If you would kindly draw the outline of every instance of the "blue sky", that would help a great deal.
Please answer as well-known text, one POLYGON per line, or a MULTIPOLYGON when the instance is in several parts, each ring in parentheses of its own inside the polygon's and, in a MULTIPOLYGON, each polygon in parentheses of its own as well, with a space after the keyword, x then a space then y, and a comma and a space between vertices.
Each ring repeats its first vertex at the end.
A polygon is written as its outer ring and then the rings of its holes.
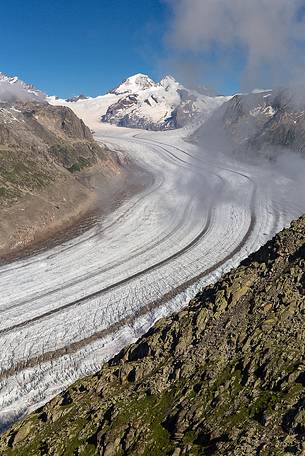
MULTIPOLYGON (((104 93, 130 75, 140 72, 148 74, 157 79, 165 73, 172 73, 179 78, 187 67, 187 55, 183 65, 174 60, 165 43, 164 36, 170 12, 165 2, 157 0, 61 0, 44 1, 31 0, 16 0, 9 2, 2 2, 1 9, 2 17, 0 33, 0 71, 19 76, 49 94, 54 94, 63 97, 84 93, 93 96, 104 93)), ((212 57, 208 56, 205 65, 205 74, 200 73, 199 79, 203 83, 216 86, 218 90, 227 93, 238 89, 238 63, 235 71, 227 77, 219 78, 215 73, 211 64, 211 70, 206 70, 206 63, 212 63, 212 57)))

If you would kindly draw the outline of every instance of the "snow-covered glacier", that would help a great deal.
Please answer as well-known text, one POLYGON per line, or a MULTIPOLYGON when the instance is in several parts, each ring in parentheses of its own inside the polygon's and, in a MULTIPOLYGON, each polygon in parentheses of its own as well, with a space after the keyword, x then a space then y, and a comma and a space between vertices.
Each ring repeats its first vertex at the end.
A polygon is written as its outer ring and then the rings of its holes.
POLYGON ((226 271, 235 266, 251 252, 257 249, 292 219, 305 212, 303 201, 295 202, 289 190, 298 183, 270 168, 238 163, 221 154, 212 154, 183 140, 184 130, 164 132, 149 132, 95 124, 96 138, 116 150, 120 150, 153 176, 144 190, 125 201, 115 211, 98 221, 96 225, 77 237, 33 256, 4 265, 0 269, 1 304, 0 337, 1 345, 0 390, 0 418, 2 427, 43 403, 77 379, 98 370, 102 362, 112 356, 123 346, 139 337, 158 319, 179 309, 203 286, 214 281, 226 271))

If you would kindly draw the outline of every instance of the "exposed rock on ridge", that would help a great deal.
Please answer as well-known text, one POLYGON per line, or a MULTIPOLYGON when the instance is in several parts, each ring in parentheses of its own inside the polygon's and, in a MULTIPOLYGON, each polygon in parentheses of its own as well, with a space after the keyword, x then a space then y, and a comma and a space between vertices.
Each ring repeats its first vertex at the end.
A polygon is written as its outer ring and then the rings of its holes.
POLYGON ((140 340, 126 348, 102 368, 98 374, 81 380, 3 435, 0 440, 0 453, 6 455, 105 455, 222 455, 245 456, 303 455, 305 451, 305 363, 304 358, 305 336, 304 325, 305 301, 305 215, 278 235, 265 246, 217 283, 206 288, 194 298, 186 309, 169 318, 161 320, 140 340))
POLYGON ((79 94, 81 95, 71 97, 71 98, 66 99, 67 102, 76 102, 80 100, 84 100, 88 99, 88 97, 82 94, 79 94))

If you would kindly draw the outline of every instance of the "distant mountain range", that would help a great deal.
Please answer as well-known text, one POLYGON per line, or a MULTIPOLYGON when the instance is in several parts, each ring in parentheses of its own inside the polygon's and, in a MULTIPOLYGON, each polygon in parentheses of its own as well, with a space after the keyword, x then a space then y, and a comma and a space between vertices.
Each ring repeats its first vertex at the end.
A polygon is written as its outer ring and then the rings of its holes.
POLYGON ((191 141, 202 142, 206 148, 236 153, 238 155, 244 154, 249 157, 261 155, 272 159, 284 149, 291 149, 305 155, 305 98, 302 90, 282 89, 259 91, 227 97, 214 95, 205 88, 187 89, 171 76, 167 76, 157 83, 145 74, 137 74, 127 79, 107 94, 95 97, 81 95, 64 100, 54 96, 48 96, 33 86, 13 77, 0 73, 0 103, 36 102, 68 107, 92 129, 98 129, 102 122, 119 126, 152 130, 169 130, 191 125, 195 131, 190 137, 191 141))
POLYGON ((189 89, 180 84, 171 76, 167 76, 159 82, 153 81, 149 76, 142 74, 137 74, 127 79, 107 94, 93 98, 82 95, 65 100, 61 100, 55 97, 48 97, 48 101, 53 104, 60 104, 68 106, 90 126, 101 122, 108 123, 123 127, 138 128, 150 130, 166 130, 180 128, 193 122, 200 122, 205 119, 217 108, 230 98, 228 97, 216 96, 206 88, 189 89))
POLYGON ((204 118, 225 101, 225 97, 220 97, 203 94, 198 91, 188 89, 179 83, 171 76, 167 76, 158 83, 155 82, 146 75, 139 74, 129 78, 110 93, 117 95, 118 100, 108 108, 106 114, 102 117, 102 121, 112 123, 121 126, 130 126, 138 128, 145 128, 151 130, 163 130, 180 128, 188 124, 192 121, 204 118))
POLYGON ((230 97, 218 96, 208 89, 204 87, 189 89, 180 84, 171 76, 167 76, 159 82, 153 81, 149 76, 142 74, 137 74, 128 78, 112 90, 104 95, 93 97, 88 97, 83 94, 66 99, 61 99, 55 96, 48 96, 30 84, 26 83, 15 76, 9 76, 0 72, 0 103, 32 102, 47 103, 59 106, 66 106, 72 109, 77 116, 83 119, 85 123, 93 129, 97 129, 104 122, 122 127, 137 128, 152 130, 167 130, 180 128, 190 124, 200 124, 205 120, 230 97))

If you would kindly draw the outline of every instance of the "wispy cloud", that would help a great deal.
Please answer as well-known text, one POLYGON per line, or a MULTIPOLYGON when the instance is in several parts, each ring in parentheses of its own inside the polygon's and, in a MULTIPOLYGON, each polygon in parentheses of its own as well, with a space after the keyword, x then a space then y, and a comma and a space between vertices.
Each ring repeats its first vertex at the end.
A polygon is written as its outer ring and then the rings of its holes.
POLYGON ((223 60, 230 66, 236 64, 237 52, 244 61, 244 69, 242 75, 243 87, 252 88, 259 86, 278 85, 305 81, 305 0, 166 0, 172 9, 173 15, 168 34, 168 39, 173 49, 179 52, 195 53, 197 58, 200 53, 213 53, 214 58, 219 61, 223 60))

